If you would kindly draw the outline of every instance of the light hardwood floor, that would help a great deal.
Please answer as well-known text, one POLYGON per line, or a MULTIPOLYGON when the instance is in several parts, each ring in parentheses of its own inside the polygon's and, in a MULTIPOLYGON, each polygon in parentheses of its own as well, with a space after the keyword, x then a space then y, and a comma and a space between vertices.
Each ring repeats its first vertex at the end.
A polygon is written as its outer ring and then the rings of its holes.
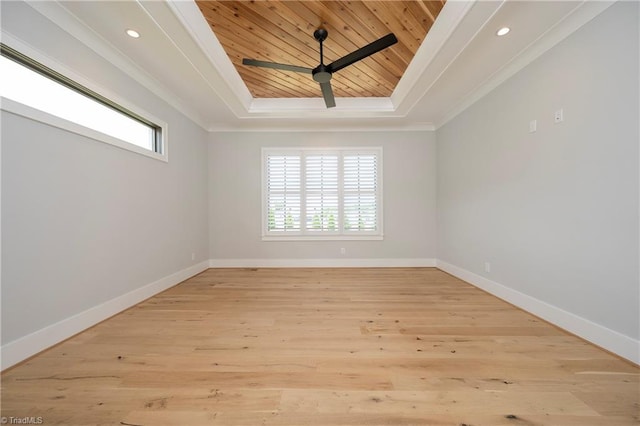
POLYGON ((2 417, 41 416, 45 425, 327 425, 639 425, 639 368, 560 330, 435 268, 368 269, 211 269, 100 324, 2 374, 2 417))

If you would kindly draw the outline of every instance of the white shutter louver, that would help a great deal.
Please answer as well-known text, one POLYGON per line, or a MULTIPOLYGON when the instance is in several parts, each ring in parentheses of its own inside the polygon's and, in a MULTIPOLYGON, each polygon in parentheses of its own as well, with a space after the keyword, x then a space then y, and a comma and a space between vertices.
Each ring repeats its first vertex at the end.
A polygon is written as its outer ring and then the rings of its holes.
POLYGON ((309 155, 305 157, 305 191, 306 225, 307 230, 312 231, 336 231, 339 229, 338 182, 338 156, 334 154, 332 155, 309 155))
POLYGON ((343 161, 344 173, 343 171, 344 181, 343 193, 344 201, 344 227, 345 231, 376 231, 378 227, 377 220, 377 156, 374 154, 356 154, 354 155, 345 155, 343 161))
POLYGON ((267 222, 269 231, 300 231, 300 224, 301 206, 300 155, 269 155, 267 158, 267 205, 268 213, 267 222))

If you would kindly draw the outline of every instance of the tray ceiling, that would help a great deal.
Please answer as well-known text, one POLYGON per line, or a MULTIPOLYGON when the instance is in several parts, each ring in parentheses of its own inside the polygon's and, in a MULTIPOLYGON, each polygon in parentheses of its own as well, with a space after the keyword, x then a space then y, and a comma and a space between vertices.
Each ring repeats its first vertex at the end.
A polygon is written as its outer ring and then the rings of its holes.
MULTIPOLYGON (((305 20, 281 8, 293 6, 293 1, 216 2, 219 8, 225 7, 227 31, 245 34, 244 48, 233 54, 223 48, 224 32, 212 27, 194 0, 86 1, 3 1, 2 28, 3 42, 64 73, 78 66, 87 73, 79 79, 102 81, 105 73, 84 58, 65 51, 66 40, 41 22, 44 18, 85 45, 207 130, 226 131, 377 129, 432 130, 442 125, 614 3, 607 1, 501 1, 459 0, 446 2, 426 35, 420 39, 410 34, 409 16, 414 17, 418 6, 431 18, 438 2, 413 1, 393 14, 388 9, 405 3, 399 1, 367 2, 356 12, 331 9, 324 14, 311 14, 312 7, 355 7, 353 2, 324 2, 302 1, 305 20), (249 71, 239 63, 243 57, 269 61, 316 66, 319 47, 311 34, 319 25, 329 30, 326 59, 331 60, 392 32, 400 39, 399 43, 335 74, 336 107, 327 109, 319 93, 298 94, 274 92, 277 88, 247 88, 253 83, 242 74, 249 71), (368 77, 392 93, 381 97, 371 86, 367 92, 346 93, 362 86, 346 80, 345 71, 352 71, 360 77, 386 61, 397 67, 406 49, 411 49, 416 56, 403 58, 402 73, 391 72, 391 64, 383 69, 401 80, 383 84, 383 77, 368 77), (376 20, 385 24, 369 34, 363 34, 367 14, 376 3, 388 13, 376 20), (231 23, 248 15, 262 17, 249 27, 231 23), (508 36, 498 37, 495 32, 504 25, 512 28, 508 36), (134 40, 126 34, 126 29, 135 29, 141 36, 134 40), (268 50, 267 35, 276 35, 275 44, 268 50), (46 56, 33 47, 42 43, 48 48, 46 56), (262 25, 276 21, 276 29, 265 30, 262 25), (264 7, 249 14, 247 7, 264 7), (59 63, 58 58, 67 58, 68 64, 59 63), (233 3, 239 10, 230 13, 233 3), (287 36, 283 27, 296 36, 287 36), (263 35, 250 38, 259 30, 263 35)), ((310 76, 282 73, 274 77, 295 87, 291 79, 310 76)), ((309 77, 310 90, 318 89, 309 77)))
POLYGON ((395 33, 398 43, 388 48, 337 72, 332 80, 334 94, 338 97, 390 97, 444 5, 445 0, 425 1, 231 1, 220 1, 196 1, 200 11, 254 98, 302 98, 322 96, 319 86, 309 75, 242 65, 242 58, 248 58, 315 68, 319 63, 319 44, 313 37, 314 29, 325 28, 329 35, 324 44, 324 63, 327 64, 390 33, 395 33))

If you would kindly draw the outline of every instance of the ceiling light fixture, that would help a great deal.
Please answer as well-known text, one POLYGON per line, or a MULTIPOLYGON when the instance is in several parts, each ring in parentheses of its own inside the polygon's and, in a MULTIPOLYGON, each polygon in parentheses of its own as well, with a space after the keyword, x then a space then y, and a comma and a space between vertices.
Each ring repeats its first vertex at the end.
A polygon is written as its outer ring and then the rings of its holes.
POLYGON ((501 27, 496 33, 497 36, 503 36, 509 33, 510 32, 510 28, 508 27, 501 27))
POLYGON ((132 29, 127 29, 126 32, 127 35, 133 38, 139 38, 140 36, 140 34, 136 31, 132 29))

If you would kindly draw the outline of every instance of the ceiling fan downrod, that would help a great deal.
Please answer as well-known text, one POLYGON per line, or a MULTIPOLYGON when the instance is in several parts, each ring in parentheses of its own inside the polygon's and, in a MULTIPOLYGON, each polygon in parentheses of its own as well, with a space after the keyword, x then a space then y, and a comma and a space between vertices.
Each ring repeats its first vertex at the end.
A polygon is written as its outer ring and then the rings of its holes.
POLYGON ((324 64, 323 59, 323 41, 327 39, 328 33, 327 29, 320 28, 315 31, 313 35, 315 39, 319 42, 320 48, 320 63, 318 67, 314 68, 312 72, 312 76, 315 81, 319 83, 326 83, 331 80, 332 74, 329 68, 324 64))

